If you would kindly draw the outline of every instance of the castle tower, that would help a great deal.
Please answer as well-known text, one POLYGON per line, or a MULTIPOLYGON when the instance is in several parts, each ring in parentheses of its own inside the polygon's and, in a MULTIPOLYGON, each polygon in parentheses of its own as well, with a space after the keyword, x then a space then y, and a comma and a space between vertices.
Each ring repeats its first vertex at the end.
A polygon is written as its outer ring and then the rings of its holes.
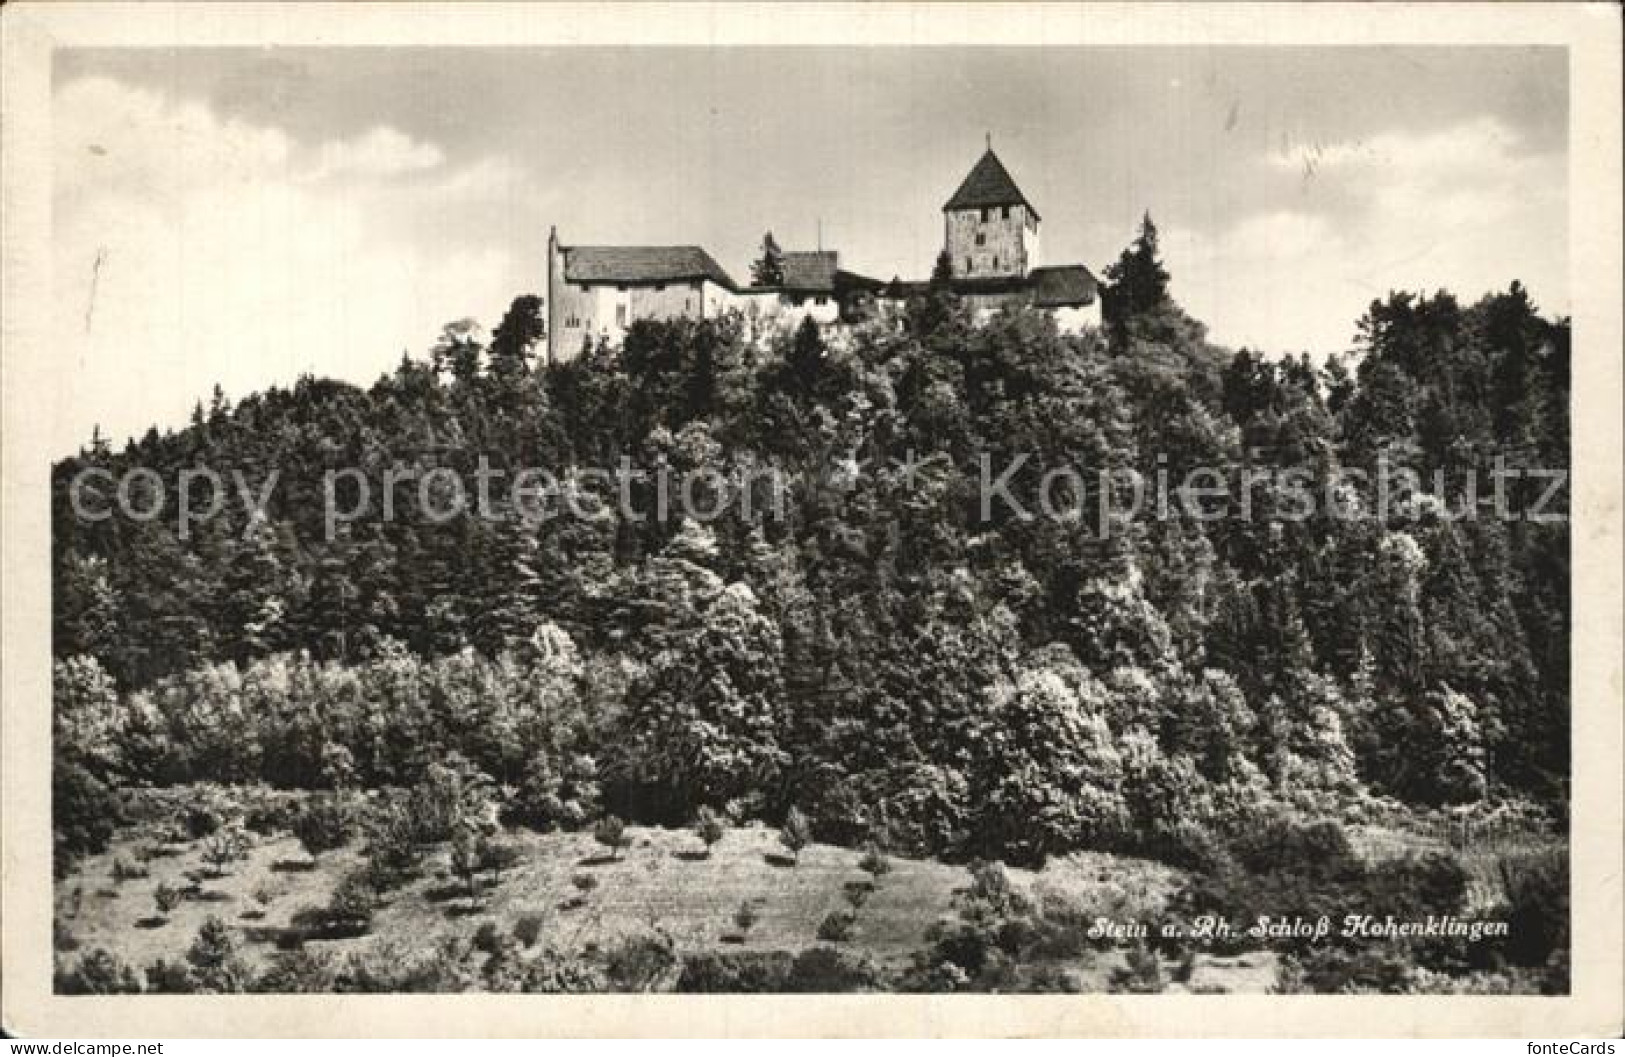
POLYGON ((955 279, 1021 279, 1042 263, 1039 251, 1039 212, 1029 203, 990 146, 943 208, 945 219, 945 245, 955 279))

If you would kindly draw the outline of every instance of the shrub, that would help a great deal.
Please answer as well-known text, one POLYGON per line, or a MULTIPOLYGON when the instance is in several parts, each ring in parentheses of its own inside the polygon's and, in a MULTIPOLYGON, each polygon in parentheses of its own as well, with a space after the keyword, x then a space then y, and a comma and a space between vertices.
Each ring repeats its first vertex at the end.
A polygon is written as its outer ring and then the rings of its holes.
POLYGON ((244 827, 251 832, 269 837, 291 829, 296 813, 285 800, 268 797, 258 801, 247 810, 244 817, 244 827))
POLYGON ((390 946, 365 952, 352 952, 336 976, 334 990, 343 993, 440 993, 466 991, 476 984, 478 976, 469 962, 467 944, 454 937, 447 937, 427 951, 409 952, 390 946))
POLYGON ((604 956, 605 971, 615 990, 625 992, 647 992, 655 990, 666 981, 678 962, 673 939, 662 930, 625 937, 613 945, 604 956))
POLYGON ((496 954, 500 946, 501 936, 495 921, 488 919, 481 922, 473 936, 472 945, 475 949, 491 955, 496 954))
POLYGON ((121 817, 122 805, 112 788, 92 771, 74 763, 57 760, 52 769, 52 791, 51 808, 54 853, 53 868, 59 877, 82 856, 104 851, 121 817))
POLYGON ((115 858, 112 866, 111 875, 115 883, 122 883, 129 880, 146 878, 151 874, 148 868, 125 855, 121 854, 115 858))
POLYGON ((572 877, 572 885, 584 896, 598 887, 599 880, 595 874, 579 873, 572 877))
POLYGON ((871 888, 861 883, 856 883, 845 886, 843 895, 854 911, 861 909, 867 901, 871 893, 871 888))
POLYGON ((466 827, 459 827, 454 837, 450 854, 450 865, 453 872, 463 880, 471 906, 478 898, 479 886, 478 873, 482 869, 488 846, 487 838, 466 827))
POLYGON ((56 994, 83 995, 127 994, 140 993, 143 989, 141 979, 135 969, 107 950, 98 948, 81 955, 71 970, 57 973, 53 984, 56 994))
POLYGON ((325 993, 333 990, 336 973, 332 957, 326 953, 299 950, 276 953, 267 968, 255 982, 253 990, 263 993, 325 993))
POLYGON ((523 857, 518 844, 508 841, 489 840, 484 846, 481 866, 491 872, 493 884, 500 884, 503 872, 516 866, 521 862, 523 857))
POLYGON ((868 957, 825 946, 813 946, 796 955, 784 987, 786 991, 804 993, 843 993, 884 990, 886 985, 885 975, 868 957))
POLYGON ((180 890, 166 883, 161 882, 156 886, 153 896, 158 913, 162 917, 167 917, 180 903, 182 894, 180 890))
POLYGON ((1412 992, 1417 970, 1402 948, 1371 947, 1354 951, 1320 946, 1282 959, 1275 988, 1280 993, 1351 994, 1398 994, 1412 992))
POLYGON ((840 909, 828 913, 818 926, 817 935, 820 940, 831 942, 844 942, 850 940, 854 931, 856 916, 852 910, 840 909))
POLYGON ((338 796, 319 796, 311 798, 293 820, 292 831, 310 857, 315 860, 323 853, 343 847, 352 840, 354 820, 349 810, 338 796))
POLYGON ((145 970, 148 993, 186 994, 195 993, 199 990, 199 984, 191 969, 185 962, 168 960, 161 958, 149 964, 145 970))
POLYGON ((1114 993, 1161 993, 1165 987, 1160 961, 1154 952, 1143 946, 1138 946, 1127 952, 1125 965, 1112 971, 1109 981, 1109 990, 1114 993))
POLYGON ((251 978, 249 971, 238 956, 236 942, 228 925, 219 917, 211 915, 203 923, 186 955, 199 990, 215 993, 234 993, 246 990, 251 978))
POLYGON ((405 807, 396 802, 383 807, 373 817, 367 848, 367 864, 375 888, 382 893, 398 887, 417 874, 422 866, 423 854, 417 839, 417 828, 405 807))
POLYGON ((202 858, 211 865, 215 877, 223 876, 230 865, 246 857, 247 853, 247 838, 243 831, 235 827, 222 827, 206 839, 202 858))
POLYGON ((516 940, 524 947, 530 947, 536 944, 545 928, 547 919, 545 915, 540 913, 523 913, 516 919, 513 929, 513 934, 516 940))
POLYGON ((709 807, 701 807, 693 826, 693 831, 698 839, 704 844, 706 856, 709 858, 713 846, 721 840, 725 834, 725 827, 722 819, 709 807))
POLYGON ((742 939, 747 939, 751 930, 758 919, 758 912, 753 902, 745 899, 734 912, 733 923, 737 928, 742 939))
POLYGON ((779 841, 791 853, 793 860, 799 863, 799 854, 811 841, 810 825, 805 815, 797 807, 790 807, 779 835, 779 841))
POLYGON ((596 993, 608 990, 608 982, 595 965, 581 957, 549 950, 545 950, 527 962, 520 983, 520 989, 527 993, 596 993))
POLYGON ((892 867, 888 858, 876 843, 871 841, 866 846, 858 865, 861 870, 868 873, 877 880, 891 871, 892 867))
POLYGON ((62 919, 58 918, 53 920, 53 949, 62 952, 71 952, 77 950, 81 945, 80 941, 77 936, 62 919))
POLYGON ((600 844, 609 849, 611 861, 617 859, 622 849, 630 845, 630 840, 624 823, 619 817, 612 814, 601 819, 594 828, 594 838, 600 844))
POLYGON ((335 888, 327 906, 328 919, 333 929, 344 935, 360 935, 369 931, 376 906, 376 894, 364 873, 360 871, 352 871, 344 876, 335 888))
POLYGON ((215 833, 224 823, 224 819, 219 811, 207 805, 194 805, 185 811, 182 818, 183 831, 193 840, 203 839, 215 833))
POLYGON ((788 952, 725 951, 721 952, 701 952, 685 956, 674 990, 680 993, 779 993, 789 990, 788 981, 794 965, 792 957, 788 952))

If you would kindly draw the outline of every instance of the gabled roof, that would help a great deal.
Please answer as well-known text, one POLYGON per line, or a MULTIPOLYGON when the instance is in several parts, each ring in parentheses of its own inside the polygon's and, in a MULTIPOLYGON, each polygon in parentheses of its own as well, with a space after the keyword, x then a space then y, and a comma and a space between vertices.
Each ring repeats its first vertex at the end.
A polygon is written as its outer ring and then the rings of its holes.
POLYGON ((787 251, 782 254, 781 265, 783 280, 778 289, 802 292, 828 293, 834 291, 838 262, 838 251, 787 251))
POLYGON ((563 246, 565 280, 569 282, 601 284, 644 284, 708 280, 731 290, 737 289, 734 282, 721 267, 703 248, 696 246, 563 246))
POLYGON ((945 211, 1020 204, 1032 211, 1034 218, 1039 219, 1037 211, 1021 192, 999 158, 990 147, 978 161, 953 195, 943 207, 945 211))
POLYGON ((1097 295, 1097 281, 1085 266, 1078 265, 1043 267, 1032 269, 1028 277, 1033 289, 1033 304, 1039 308, 1085 306, 1094 302, 1097 295))
MULTIPOLYGON (((1094 303, 1098 296, 1098 282, 1087 267, 1082 264, 1034 268, 1025 276, 979 277, 955 277, 950 284, 952 290, 959 295, 1007 295, 1013 300, 1025 300, 1037 308, 1081 307, 1094 303)), ((930 283, 915 281, 881 285, 881 295, 909 297, 929 293, 930 283)))

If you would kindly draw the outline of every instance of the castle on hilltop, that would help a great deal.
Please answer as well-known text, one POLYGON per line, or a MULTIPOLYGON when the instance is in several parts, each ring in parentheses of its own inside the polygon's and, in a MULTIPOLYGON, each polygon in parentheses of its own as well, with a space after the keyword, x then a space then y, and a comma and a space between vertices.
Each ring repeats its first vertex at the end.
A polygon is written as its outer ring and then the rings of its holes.
MULTIPOLYGON (((895 280, 884 282, 840 268, 837 250, 785 251, 780 258, 779 281, 769 285, 738 285, 706 250, 698 246, 578 246, 561 244, 555 227, 549 232, 546 304, 548 360, 559 363, 577 356, 589 340, 618 341, 637 319, 712 318, 735 309, 791 325, 808 316, 822 323, 852 322, 890 302, 897 303, 926 290, 928 282, 895 280)), ((1040 216, 990 146, 944 205, 944 255, 950 287, 980 314, 1019 304, 1048 311, 1063 330, 1100 325, 1100 301, 1096 279, 1084 265, 1043 266, 1040 250, 1040 216)))

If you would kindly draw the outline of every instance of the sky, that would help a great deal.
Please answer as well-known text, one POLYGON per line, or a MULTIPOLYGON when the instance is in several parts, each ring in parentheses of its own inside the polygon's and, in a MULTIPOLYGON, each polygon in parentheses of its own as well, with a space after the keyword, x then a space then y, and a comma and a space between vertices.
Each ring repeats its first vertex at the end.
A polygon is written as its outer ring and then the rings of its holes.
POLYGON ((942 205, 982 152, 987 137, 1041 217, 1044 263, 1083 263, 1098 275, 1132 239, 1145 211, 1157 222, 1174 295, 1223 345, 1320 356, 1348 348, 1364 307, 1393 289, 1449 289, 1467 301, 1519 279, 1548 314, 1567 314, 1568 106, 1566 53, 1554 48, 1142 48, 537 49, 61 49, 53 65, 53 311, 62 335, 54 450, 73 452, 97 425, 116 443, 151 426, 176 427, 217 382, 232 397, 311 374, 369 383, 408 353, 422 356, 445 321, 471 316, 491 328, 516 294, 545 292, 545 247, 550 224, 565 243, 703 244, 741 282, 767 229, 787 248, 838 249, 843 267, 880 278, 924 278, 942 242, 942 205))

